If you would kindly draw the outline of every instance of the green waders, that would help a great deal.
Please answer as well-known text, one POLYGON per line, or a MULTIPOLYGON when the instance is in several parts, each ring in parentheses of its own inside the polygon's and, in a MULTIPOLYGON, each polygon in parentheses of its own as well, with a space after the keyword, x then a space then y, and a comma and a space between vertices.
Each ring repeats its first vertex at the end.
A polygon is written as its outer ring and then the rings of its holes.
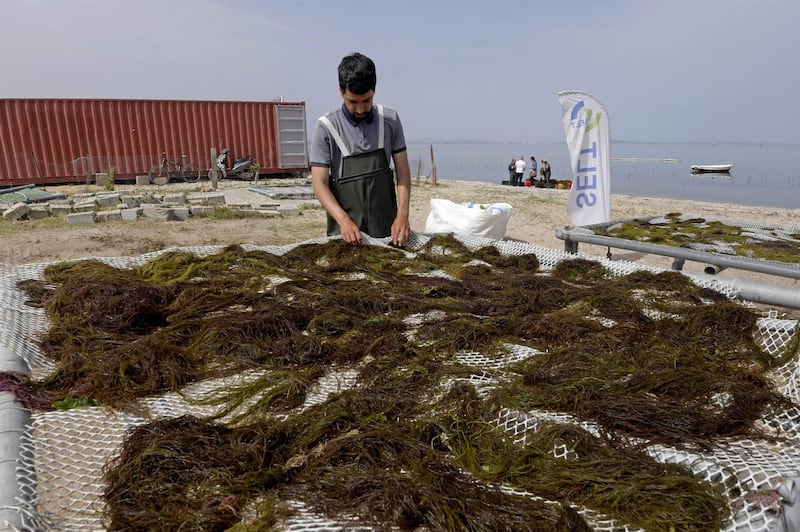
MULTIPOLYGON (((321 119, 342 153, 341 166, 341 176, 337 179, 329 179, 329 186, 336 200, 362 232, 377 238, 391 236, 391 227, 397 215, 397 203, 393 171, 390 167, 383 146, 383 107, 378 104, 379 133, 378 138, 379 148, 372 151, 354 154, 350 154, 337 131, 327 119, 321 119)), ((340 235, 340 226, 329 214, 327 220, 327 235, 340 235)))

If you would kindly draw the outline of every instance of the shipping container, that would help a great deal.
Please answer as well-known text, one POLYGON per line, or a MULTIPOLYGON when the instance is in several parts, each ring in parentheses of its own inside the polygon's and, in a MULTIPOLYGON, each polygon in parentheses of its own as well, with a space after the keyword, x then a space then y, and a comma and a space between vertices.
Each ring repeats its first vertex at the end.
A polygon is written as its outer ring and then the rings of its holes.
POLYGON ((262 175, 291 175, 308 170, 308 148, 304 102, 267 101, 263 102, 220 101, 76 99, 0 99, 0 186, 30 184, 91 182, 95 175, 113 167, 116 180, 132 180, 137 175, 146 175, 150 167, 160 162, 161 154, 165 152, 168 159, 178 161, 181 155, 201 168, 203 177, 212 164, 211 148, 218 153, 228 147, 231 159, 249 155, 255 157, 262 175))

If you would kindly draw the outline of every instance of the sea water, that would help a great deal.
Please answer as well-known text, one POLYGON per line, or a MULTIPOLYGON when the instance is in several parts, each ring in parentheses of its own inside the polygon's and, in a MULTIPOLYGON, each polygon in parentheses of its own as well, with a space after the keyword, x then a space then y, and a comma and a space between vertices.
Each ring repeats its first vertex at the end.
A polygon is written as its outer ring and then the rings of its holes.
MULTIPOLYGON (((612 141, 610 146, 611 158, 611 193, 771 207, 800 208, 800 144, 688 143, 645 143, 612 141), (691 165, 735 163, 729 175, 691 174, 691 165)), ((524 157, 527 165, 533 155, 539 164, 543 158, 551 164, 552 179, 572 179, 567 143, 545 143, 435 142, 408 144, 412 175, 430 176, 432 145, 438 178, 498 183, 508 179, 508 166, 512 158, 524 157)))

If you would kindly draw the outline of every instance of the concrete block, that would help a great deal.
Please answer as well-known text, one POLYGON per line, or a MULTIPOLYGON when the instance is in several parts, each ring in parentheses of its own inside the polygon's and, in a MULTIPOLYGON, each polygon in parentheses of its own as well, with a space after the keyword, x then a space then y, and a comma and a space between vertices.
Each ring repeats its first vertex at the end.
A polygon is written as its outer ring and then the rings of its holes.
POLYGON ((295 207, 278 207, 277 212, 282 216, 299 216, 300 212, 299 208, 295 207))
POLYGON ((95 218, 97 222, 103 222, 120 221, 122 220, 121 211, 118 209, 114 209, 112 210, 98 211, 95 218))
POLYGON ((170 209, 173 211, 173 217, 175 220, 184 221, 189 219, 190 215, 190 210, 188 206, 175 206, 170 209))
POLYGON ((91 224, 95 222, 95 211, 89 212, 83 212, 68 214, 67 217, 67 222, 70 224, 91 224))
POLYGON ((152 184, 159 185, 166 185, 170 179, 166 177, 155 177, 151 180, 152 184))
POLYGON ((174 216, 172 208, 160 206, 145 206, 142 211, 142 217, 163 221, 170 221, 174 219, 174 216))
POLYGON ((109 181, 108 176, 105 172, 103 173, 96 173, 95 176, 95 181, 96 185, 101 186, 106 186, 109 181))
POLYGON ((132 208, 128 208, 120 210, 121 217, 123 221, 133 221, 137 220, 140 214, 142 214, 143 209, 140 207, 134 207, 132 208))
POLYGON ((138 195, 129 195, 121 194, 120 197, 121 202, 125 204, 130 208, 138 207, 141 202, 141 197, 138 195))
POLYGON ((101 207, 108 207, 117 206, 120 202, 120 195, 115 193, 110 194, 97 194, 96 199, 97 204, 101 207))
POLYGON ((66 205, 71 207, 73 203, 73 200, 69 197, 65 197, 61 198, 52 198, 48 203, 51 207, 54 205, 66 205))
POLYGON ((83 212, 92 211, 96 209, 97 205, 94 199, 89 200, 85 200, 78 202, 74 204, 73 209, 76 212, 83 212))
POLYGON ((205 203, 208 201, 207 198, 210 194, 214 195, 221 194, 224 196, 222 193, 214 191, 190 191, 186 193, 186 199, 187 203, 192 204, 205 203))
POLYGON ((50 212, 47 205, 32 205, 26 217, 30 220, 38 219, 42 219, 50 217, 50 212))
POLYGON ((186 194, 175 194, 165 194, 162 200, 164 203, 177 204, 186 204, 186 194))
POLYGON ((23 202, 19 202, 14 204, 3 212, 3 219, 13 221, 23 218, 30 210, 30 206, 23 202))
POLYGON ((136 185, 147 185, 151 184, 150 179, 148 175, 138 175, 135 177, 135 181, 136 185))
POLYGON ((218 203, 225 204, 225 195, 222 193, 207 193, 204 198, 205 202, 210 203, 218 203))
POLYGON ((210 215, 215 209, 215 207, 202 205, 193 205, 190 207, 191 215, 197 217, 206 217, 210 215))
POLYGON ((51 214, 55 216, 64 215, 68 214, 72 212, 72 205, 68 203, 60 203, 50 202, 49 206, 51 214))

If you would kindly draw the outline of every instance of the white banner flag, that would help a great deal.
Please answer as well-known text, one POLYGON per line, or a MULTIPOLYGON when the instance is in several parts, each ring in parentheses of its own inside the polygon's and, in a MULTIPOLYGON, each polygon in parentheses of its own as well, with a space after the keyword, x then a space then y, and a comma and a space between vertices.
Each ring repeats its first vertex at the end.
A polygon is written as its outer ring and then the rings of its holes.
POLYGON ((610 157, 609 148, 610 140, 608 116, 602 104, 594 97, 586 93, 578 91, 563 91, 556 93, 561 104, 567 145, 569 150, 573 176, 568 202, 568 214, 573 224, 579 226, 610 222, 610 157))

